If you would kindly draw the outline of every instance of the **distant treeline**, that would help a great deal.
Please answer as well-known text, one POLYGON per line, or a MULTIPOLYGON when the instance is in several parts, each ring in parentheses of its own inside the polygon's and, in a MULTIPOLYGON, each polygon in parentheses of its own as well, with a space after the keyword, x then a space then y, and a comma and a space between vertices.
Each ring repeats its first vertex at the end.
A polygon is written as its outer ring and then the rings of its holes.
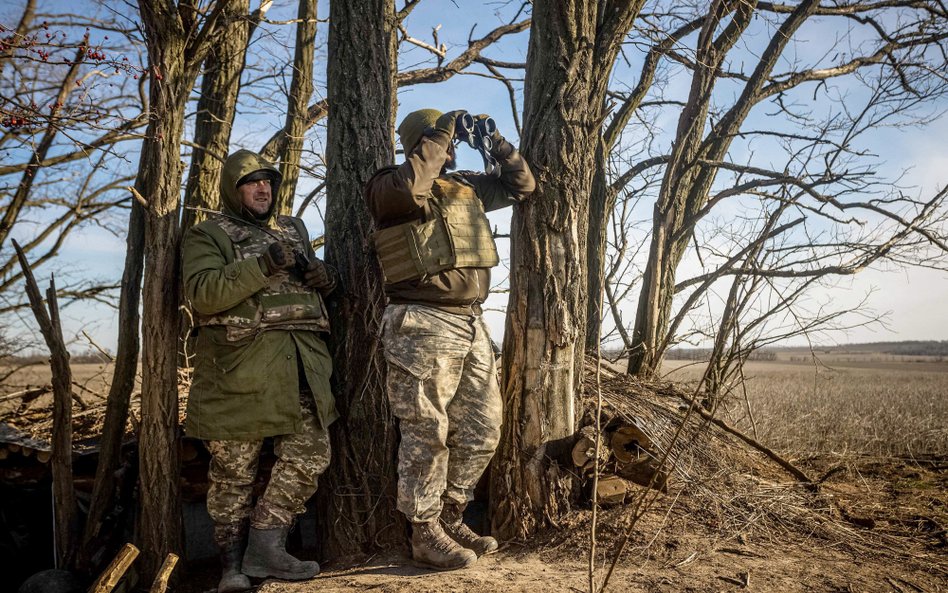
MULTIPOLYGON (((711 349, 695 348, 678 348, 669 350, 666 359, 671 360, 705 361, 709 359, 711 353, 711 349)), ((777 359, 777 351, 770 349, 763 349, 752 352, 746 359, 754 361, 773 361, 777 359)))
MULTIPOLYGON (((832 353, 862 353, 883 354, 897 356, 910 356, 943 357, 948 356, 948 341, 903 341, 901 342, 884 342, 853 344, 846 344, 834 346, 803 346, 766 348, 753 352, 748 358, 749 360, 770 361, 777 360, 779 352, 789 353, 812 352, 825 354, 832 353)), ((669 351, 666 357, 669 360, 686 360, 695 361, 708 360, 711 350, 707 348, 677 348, 669 351)))

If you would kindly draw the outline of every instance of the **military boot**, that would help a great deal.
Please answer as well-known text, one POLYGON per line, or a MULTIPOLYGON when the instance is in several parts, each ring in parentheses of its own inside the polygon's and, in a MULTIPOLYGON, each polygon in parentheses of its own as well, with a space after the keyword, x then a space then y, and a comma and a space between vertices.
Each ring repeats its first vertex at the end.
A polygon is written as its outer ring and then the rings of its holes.
POLYGON ((241 572, 241 561, 243 553, 243 542, 235 542, 225 547, 220 545, 219 549, 222 571, 222 575, 217 588, 217 593, 234 593, 248 590, 252 587, 249 578, 241 572))
POLYGON ((437 519, 432 521, 413 523, 411 542, 413 560, 422 565, 441 570, 459 569, 471 565, 477 560, 477 556, 474 552, 459 545, 446 534, 437 519))
POLYGON ((214 539, 218 549, 222 571, 222 575, 217 588, 217 593, 234 593, 251 589, 251 584, 247 576, 241 572, 241 562, 247 538, 247 522, 235 522, 224 524, 214 524, 214 539))
POLYGON ((498 548, 498 542, 491 536, 479 536, 463 522, 463 512, 466 506, 452 503, 444 503, 440 518, 441 524, 446 534, 463 547, 474 551, 478 557, 495 552, 498 548))
POLYGON ((305 580, 314 577, 320 570, 318 563, 314 561, 301 561, 286 552, 285 547, 286 539, 290 526, 286 525, 264 529, 251 528, 247 548, 243 558, 242 572, 247 575, 259 578, 273 577, 288 580, 305 580))

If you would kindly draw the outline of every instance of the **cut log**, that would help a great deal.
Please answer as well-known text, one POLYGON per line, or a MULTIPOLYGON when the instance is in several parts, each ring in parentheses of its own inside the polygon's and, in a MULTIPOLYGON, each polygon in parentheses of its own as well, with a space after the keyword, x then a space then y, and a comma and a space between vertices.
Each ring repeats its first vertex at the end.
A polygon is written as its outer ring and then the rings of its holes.
MULTIPOLYGON (((572 450, 572 461, 576 466, 586 470, 593 468, 593 460, 596 455, 596 451, 595 426, 585 426, 578 432, 576 442, 572 450)), ((600 437, 599 452, 600 462, 607 461, 610 450, 606 445, 604 439, 600 437)))
POLYGON ((663 492, 667 492, 667 487, 668 473, 664 470, 658 471, 658 461, 650 457, 643 457, 638 461, 631 463, 624 463, 617 464, 616 473, 619 476, 635 484, 663 492))
POLYGON ((52 454, 51 451, 47 451, 37 450, 36 455, 37 460, 44 464, 49 462, 52 454))
POLYGON ((99 577, 94 584, 89 590, 89 593, 111 593, 111 592, 124 575, 132 563, 139 556, 139 548, 127 542, 106 569, 99 577))
POLYGON ((643 458, 643 453, 651 448, 651 440, 638 426, 626 424, 616 429, 610 440, 610 447, 617 460, 622 463, 631 463, 639 461, 643 458))
POLYGON ((599 478, 597 486, 597 500, 600 505, 615 505, 624 503, 627 496, 631 490, 630 485, 626 480, 618 476, 612 475, 606 475, 599 478))

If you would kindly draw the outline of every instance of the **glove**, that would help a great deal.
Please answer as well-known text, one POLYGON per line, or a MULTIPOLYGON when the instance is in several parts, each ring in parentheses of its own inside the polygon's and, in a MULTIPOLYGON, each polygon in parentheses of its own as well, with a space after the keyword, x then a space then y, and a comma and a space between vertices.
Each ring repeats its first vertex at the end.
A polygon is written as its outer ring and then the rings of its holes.
POLYGON ((323 292, 329 292, 335 285, 335 278, 329 266, 319 259, 312 259, 304 272, 303 277, 304 285, 311 289, 323 292))
POLYGON ((439 132, 443 132, 447 134, 449 138, 453 140, 455 137, 455 125, 459 115, 466 113, 464 110, 456 110, 445 113, 438 118, 435 123, 434 129, 439 132))
POLYGON ((266 252, 258 258, 262 269, 267 276, 271 276, 282 270, 291 269, 295 264, 295 255, 292 245, 281 241, 275 241, 269 245, 266 252))
MULTIPOLYGON (((504 138, 499 132, 495 123, 493 129, 489 135, 495 146, 504 138)), ((474 116, 475 125, 485 120, 492 119, 491 115, 485 114, 479 114, 474 116)))

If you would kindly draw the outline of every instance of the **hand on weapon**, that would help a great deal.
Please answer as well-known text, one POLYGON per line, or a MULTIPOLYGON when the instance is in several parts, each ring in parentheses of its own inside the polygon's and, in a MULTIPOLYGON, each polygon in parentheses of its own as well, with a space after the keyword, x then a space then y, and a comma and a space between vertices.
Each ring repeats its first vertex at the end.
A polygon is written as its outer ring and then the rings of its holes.
POLYGON ((297 264, 296 253, 291 245, 282 241, 275 241, 268 246, 267 250, 259 259, 267 276, 271 276, 279 271, 294 268, 297 264))

